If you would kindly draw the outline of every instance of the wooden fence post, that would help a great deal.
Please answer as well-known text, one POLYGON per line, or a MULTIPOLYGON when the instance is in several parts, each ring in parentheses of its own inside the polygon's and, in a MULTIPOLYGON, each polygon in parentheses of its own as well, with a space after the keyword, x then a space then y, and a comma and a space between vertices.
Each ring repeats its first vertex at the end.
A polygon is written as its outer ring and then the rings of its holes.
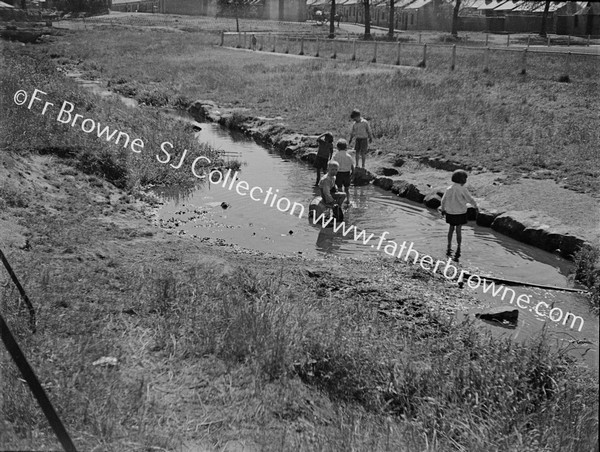
POLYGON ((570 76, 571 57, 572 53, 570 52, 567 53, 566 70, 566 75, 568 79, 570 76))
POLYGON ((456 51, 456 45, 455 43, 452 47, 451 62, 450 70, 454 70, 455 69, 456 51))
POLYGON ((221 34, 221 39, 220 46, 223 46, 224 44, 224 31, 222 31, 221 34))
POLYGON ((568 46, 570 46, 571 38, 570 33, 568 36, 568 46))
POLYGON ((418 44, 421 44, 422 35, 423 34, 419 33, 418 38, 418 44))
POLYGON ((278 35, 274 35, 273 43, 272 52, 275 52, 276 50, 277 41, 278 39, 278 35))
POLYGON ((423 47, 423 58, 419 66, 424 68, 425 66, 426 68, 426 58, 427 44, 424 44, 423 47))
POLYGON ((523 54, 522 61, 522 65, 521 74, 524 75, 526 74, 527 70, 527 49, 524 49, 523 54))
POLYGON ((531 47, 530 46, 530 39, 531 35, 528 35, 527 38, 527 48, 531 47))
POLYGON ((549 35, 547 38, 547 46, 550 47, 551 43, 551 39, 549 35))
POLYGON ((353 61, 357 60, 356 59, 356 39, 354 39, 353 42, 353 51, 351 59, 353 61))
POLYGON ((238 32, 238 39, 237 48, 241 48, 241 32, 238 32))
POLYGON ((509 47, 510 43, 510 34, 507 34, 507 39, 506 46, 509 47))
POLYGON ((319 57, 320 46, 320 42, 318 37, 316 37, 316 52, 315 57, 319 57))
POLYGON ((587 47, 591 46, 590 45, 590 41, 591 37, 592 36, 588 35, 587 43, 587 47))
POLYGON ((261 51, 263 50, 264 46, 264 35, 261 35, 260 37, 259 46, 258 50, 261 51))
POLYGON ((284 53, 287 54, 289 53, 289 36, 286 36, 286 45, 284 53))
POLYGON ((401 51, 401 43, 402 42, 398 41, 397 46, 397 54, 396 65, 400 65, 401 51))
POLYGON ((491 48, 487 47, 485 52, 484 67, 484 73, 490 72, 489 71, 489 67, 490 53, 490 49, 491 48))
POLYGON ((337 57, 336 45, 336 41, 334 37, 333 42, 333 54, 331 58, 334 59, 338 58, 337 57))
POLYGON ((489 33, 486 33, 486 35, 485 46, 488 47, 489 37, 489 33))
POLYGON ((299 55, 304 55, 304 37, 301 37, 301 43, 299 55))
POLYGON ((374 51, 373 58, 371 62, 374 63, 378 62, 377 61, 377 42, 375 39, 374 44, 374 51))

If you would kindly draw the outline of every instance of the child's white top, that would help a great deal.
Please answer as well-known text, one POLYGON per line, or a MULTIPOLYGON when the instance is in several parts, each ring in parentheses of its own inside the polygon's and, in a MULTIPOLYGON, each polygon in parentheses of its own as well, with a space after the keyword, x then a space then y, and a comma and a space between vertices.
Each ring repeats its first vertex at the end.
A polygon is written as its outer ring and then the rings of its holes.
POLYGON ((339 163, 339 167, 338 172, 351 172, 353 164, 353 159, 349 156, 345 150, 343 151, 338 151, 331 159, 339 163))
POLYGON ((447 189, 443 196, 441 203, 441 209, 447 213, 453 215, 459 215, 467 212, 467 208, 466 203, 470 203, 473 207, 477 208, 477 204, 466 188, 462 185, 454 182, 453 185, 447 188, 447 189))
POLYGON ((358 122, 354 122, 352 129, 352 136, 358 138, 371 138, 372 134, 370 126, 368 121, 363 118, 358 122))

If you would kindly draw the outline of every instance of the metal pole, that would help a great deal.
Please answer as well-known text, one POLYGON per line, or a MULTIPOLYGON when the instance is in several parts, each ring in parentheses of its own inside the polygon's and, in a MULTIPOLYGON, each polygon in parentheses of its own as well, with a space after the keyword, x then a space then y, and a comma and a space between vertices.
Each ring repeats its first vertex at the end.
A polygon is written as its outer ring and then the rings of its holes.
POLYGON ((455 69, 456 51, 456 45, 455 43, 452 47, 451 62, 450 70, 454 70, 455 69))

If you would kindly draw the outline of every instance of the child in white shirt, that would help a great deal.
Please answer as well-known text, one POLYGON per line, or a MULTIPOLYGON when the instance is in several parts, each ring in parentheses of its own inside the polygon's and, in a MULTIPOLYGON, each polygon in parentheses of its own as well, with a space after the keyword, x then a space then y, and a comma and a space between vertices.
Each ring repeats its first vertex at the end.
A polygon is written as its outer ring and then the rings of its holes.
POLYGON ((441 205, 441 214, 446 217, 446 221, 449 225, 448 238, 447 256, 451 256, 452 251, 451 247, 453 234, 456 227, 457 249, 454 258, 456 262, 459 258, 461 253, 462 231, 462 225, 467 223, 467 203, 471 204, 476 210, 478 208, 476 202, 464 186, 467 181, 468 176, 466 172, 462 170, 456 170, 452 176, 453 185, 448 187, 442 198, 441 205))

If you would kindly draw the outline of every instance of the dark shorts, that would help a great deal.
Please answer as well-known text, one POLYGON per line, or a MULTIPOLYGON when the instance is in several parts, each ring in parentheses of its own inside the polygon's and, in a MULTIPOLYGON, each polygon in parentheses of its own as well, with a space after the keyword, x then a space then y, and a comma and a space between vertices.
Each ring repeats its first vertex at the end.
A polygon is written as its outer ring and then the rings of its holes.
POLYGON ((327 171, 328 159, 326 158, 317 156, 314 161, 313 165, 315 168, 319 168, 326 172, 327 171))
POLYGON ((368 150, 368 139, 366 138, 356 138, 355 147, 357 154, 366 154, 368 150))
POLYGON ((467 215, 465 212, 464 214, 460 214, 456 215, 448 214, 445 215, 446 221, 448 224, 456 226, 461 225, 467 224, 467 215))
POLYGON ((338 172, 336 176, 336 186, 340 189, 342 189, 342 187, 348 188, 350 185, 350 172, 338 172))

